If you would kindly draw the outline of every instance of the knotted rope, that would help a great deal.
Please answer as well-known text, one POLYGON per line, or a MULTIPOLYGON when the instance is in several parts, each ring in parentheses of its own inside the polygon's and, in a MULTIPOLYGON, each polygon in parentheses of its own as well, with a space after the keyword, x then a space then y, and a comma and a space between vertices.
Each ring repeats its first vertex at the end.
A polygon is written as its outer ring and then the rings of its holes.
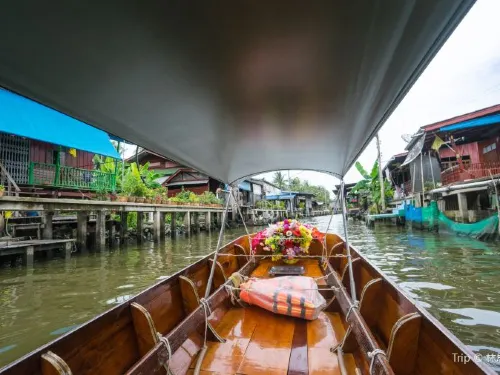
POLYGON ((166 374, 169 375, 170 361, 172 357, 172 352, 170 344, 167 338, 167 337, 162 336, 159 332, 157 332, 157 336, 160 342, 164 345, 165 345, 168 355, 168 359, 166 364, 164 364, 165 370, 166 370, 166 374))
POLYGON ((382 355, 385 357, 386 357, 386 353, 381 349, 377 348, 372 351, 367 353, 368 357, 371 358, 370 366, 369 371, 370 374, 373 374, 373 368, 375 361, 376 356, 378 355, 382 355))
POLYGON ((208 319, 211 313, 211 311, 210 306, 208 302, 205 298, 201 298, 200 300, 200 304, 203 308, 204 313, 205 317, 205 324, 204 341, 202 349, 197 360, 194 372, 195 375, 198 375, 200 372, 202 363, 205 355, 208 348, 207 344, 208 324, 208 319))

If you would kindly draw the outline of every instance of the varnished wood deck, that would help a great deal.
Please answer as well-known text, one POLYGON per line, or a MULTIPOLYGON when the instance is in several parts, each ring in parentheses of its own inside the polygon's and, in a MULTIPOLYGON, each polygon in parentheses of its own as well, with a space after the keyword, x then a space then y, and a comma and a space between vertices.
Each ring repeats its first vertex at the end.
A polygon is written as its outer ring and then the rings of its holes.
MULTIPOLYGON (((208 342, 209 348, 201 366, 202 374, 239 374, 243 375, 262 374, 340 374, 337 355, 330 352, 330 348, 338 343, 345 333, 343 325, 338 314, 334 313, 321 313, 318 319, 313 321, 306 321, 299 319, 275 314, 256 307, 248 308, 233 308, 225 315, 215 330, 228 341, 224 343, 208 342)), ((349 374, 355 374, 355 363, 352 355, 345 354, 344 358, 349 374)), ((178 368, 175 374, 192 374, 198 357, 193 357, 189 371, 185 372, 178 368)))
MULTIPOLYGON (((305 269, 305 276, 309 276, 314 278, 323 276, 324 274, 321 269, 319 263, 318 259, 301 259, 293 266, 303 266, 305 269)), ((270 259, 261 259, 259 264, 250 276, 260 278, 269 278, 269 271, 272 266, 276 266, 278 264, 270 259)), ((322 286, 327 285, 325 279, 318 279, 317 282, 318 286, 322 286)))
MULTIPOLYGON (((289 375, 304 374, 341 374, 337 354, 331 352, 330 348, 337 345, 344 336, 345 330, 339 313, 322 312, 317 320, 311 321, 275 314, 254 306, 246 308, 236 307, 230 309, 222 318, 215 328, 219 335, 225 339, 226 343, 208 342, 208 350, 202 363, 200 374, 238 374, 243 375, 264 374, 289 375)), ((196 333, 174 355, 172 363, 172 372, 177 375, 193 373, 197 358, 197 350, 202 344, 202 337, 196 333)), ((295 264, 305 266, 307 276, 318 277, 323 275, 317 259, 304 259, 295 264)), ((267 278, 270 267, 277 264, 264 258, 252 273, 252 277, 267 278)), ((356 374, 356 364, 352 354, 344 354, 344 360, 349 374, 356 374)), ((317 284, 325 286, 325 281, 320 279, 317 284)))

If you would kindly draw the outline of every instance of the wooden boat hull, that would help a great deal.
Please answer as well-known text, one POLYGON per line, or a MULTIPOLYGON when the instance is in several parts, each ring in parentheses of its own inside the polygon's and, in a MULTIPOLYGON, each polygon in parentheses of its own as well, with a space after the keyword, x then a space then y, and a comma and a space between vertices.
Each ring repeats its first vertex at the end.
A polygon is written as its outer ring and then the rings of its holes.
MULTIPOLYGON (((229 277, 235 272, 255 277, 267 277, 272 263, 259 253, 253 258, 249 256, 249 242, 246 236, 240 237, 224 247, 218 257, 212 295, 205 301, 211 310, 207 327, 208 353, 201 364, 202 374, 212 373, 214 369, 223 369, 222 373, 252 374, 263 370, 263 366, 278 366, 270 373, 371 373, 390 374, 495 374, 493 370, 481 363, 454 360, 461 355, 474 358, 471 351, 424 309, 417 305, 353 247, 351 251, 356 294, 361 303, 354 307, 349 292, 350 288, 344 242, 338 235, 327 234, 325 247, 319 242, 313 242, 310 251, 311 257, 300 261, 309 276, 318 278, 318 286, 325 298, 331 302, 321 317, 314 322, 269 313, 254 307, 245 309, 232 305, 228 288, 234 285, 234 279, 229 277), (257 350, 269 343, 267 353, 277 353, 271 359, 257 350), (325 269, 322 265, 321 257, 327 255, 329 260, 325 269), (240 336, 233 336, 237 330, 240 336)), ((205 324, 205 311, 200 302, 206 287, 213 254, 206 257, 149 288, 126 302, 111 309, 76 329, 30 353, 0 370, 0 375, 23 374, 137 374, 166 373, 166 367, 173 374, 193 373, 196 359, 202 349, 205 324)))

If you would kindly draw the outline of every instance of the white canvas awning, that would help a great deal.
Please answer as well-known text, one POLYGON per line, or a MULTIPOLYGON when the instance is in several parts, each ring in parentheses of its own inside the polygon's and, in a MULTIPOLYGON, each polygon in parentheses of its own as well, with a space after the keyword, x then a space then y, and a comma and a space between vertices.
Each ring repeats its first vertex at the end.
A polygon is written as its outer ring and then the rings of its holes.
POLYGON ((137 2, 93 2, 20 0, 3 2, 0 6, 0 84, 4 87, 225 182, 267 171, 283 169, 310 169, 343 176, 391 114, 474 2, 470 0, 412 1, 229 1, 219 0, 200 2, 152 0, 137 2))

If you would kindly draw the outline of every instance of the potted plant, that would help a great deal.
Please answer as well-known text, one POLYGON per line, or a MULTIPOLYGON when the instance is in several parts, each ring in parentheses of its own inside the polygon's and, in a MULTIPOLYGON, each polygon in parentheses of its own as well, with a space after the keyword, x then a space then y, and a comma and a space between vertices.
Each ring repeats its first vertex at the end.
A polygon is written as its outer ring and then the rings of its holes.
POLYGON ((126 193, 122 192, 118 194, 117 199, 118 202, 127 202, 128 200, 128 195, 126 193))
POLYGON ((151 204, 153 200, 154 194, 153 190, 151 189, 147 189, 146 187, 145 191, 144 202, 145 203, 151 204))
POLYGON ((115 193, 110 193, 109 196, 110 201, 114 202, 115 201, 117 200, 117 194, 115 193))
POLYGON ((1 198, 4 194, 5 189, 4 185, 0 184, 0 196, 1 198))

